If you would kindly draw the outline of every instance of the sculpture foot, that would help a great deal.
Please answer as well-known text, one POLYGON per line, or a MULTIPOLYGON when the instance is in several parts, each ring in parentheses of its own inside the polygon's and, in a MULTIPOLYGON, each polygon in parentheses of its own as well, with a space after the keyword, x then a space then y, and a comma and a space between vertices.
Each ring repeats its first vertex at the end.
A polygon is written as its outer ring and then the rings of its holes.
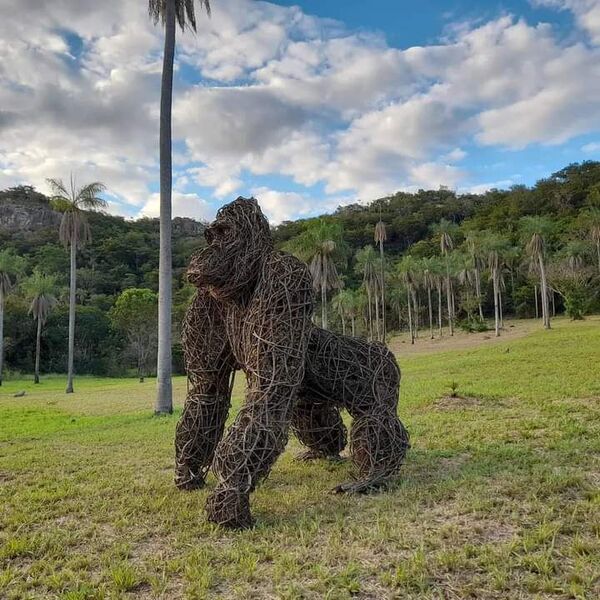
POLYGON ((175 477, 175 484, 178 489, 184 491, 191 491, 201 489, 205 486, 205 482, 203 477, 199 477, 195 475, 188 470, 177 470, 175 477))
POLYGON ((238 530, 248 529, 255 525, 251 515, 248 494, 242 494, 236 490, 217 490, 208 498, 206 508, 207 520, 227 529, 238 530))

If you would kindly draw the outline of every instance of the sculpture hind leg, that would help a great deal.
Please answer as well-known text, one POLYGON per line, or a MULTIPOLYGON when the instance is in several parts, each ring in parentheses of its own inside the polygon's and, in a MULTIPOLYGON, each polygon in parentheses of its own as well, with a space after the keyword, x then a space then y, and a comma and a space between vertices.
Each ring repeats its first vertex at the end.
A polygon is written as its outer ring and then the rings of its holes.
POLYGON ((203 290, 199 290, 188 310, 183 323, 182 338, 188 381, 188 393, 181 417, 177 425, 175 440, 176 462, 175 484, 180 489, 196 489, 202 487, 213 458, 216 447, 222 436, 230 405, 231 387, 231 378, 234 366, 231 352, 226 338, 225 329, 214 306, 214 300, 203 290))
POLYGON ((292 423, 292 430, 301 443, 307 447, 308 451, 300 455, 299 459, 306 460, 321 458, 339 459, 340 452, 345 448, 347 441, 347 430, 342 420, 339 409, 334 406, 319 401, 303 394, 298 400, 293 412, 292 423))
POLYGON ((385 409, 378 413, 364 414, 356 417, 351 428, 350 441, 350 446, 353 463, 357 471, 358 477, 356 481, 344 483, 336 487, 335 491, 339 493, 367 493, 383 487, 399 471, 409 447, 409 435, 393 409, 385 409))

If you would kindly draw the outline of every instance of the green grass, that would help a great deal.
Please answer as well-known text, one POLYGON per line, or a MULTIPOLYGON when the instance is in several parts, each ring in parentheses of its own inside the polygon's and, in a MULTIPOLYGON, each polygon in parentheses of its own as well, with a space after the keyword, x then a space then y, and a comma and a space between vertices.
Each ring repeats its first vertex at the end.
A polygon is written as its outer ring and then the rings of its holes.
MULTIPOLYGON (((203 506, 208 491, 181 493, 173 487, 173 435, 177 417, 153 418, 154 382, 77 378, 75 395, 64 395, 64 378, 45 378, 39 386, 23 381, 8 381, 0 390, 0 598, 319 598, 600 598, 600 319, 592 318, 578 324, 558 319, 552 332, 538 331, 519 339, 448 352, 399 356, 403 372, 400 413, 412 436, 412 447, 395 490, 367 497, 339 497, 328 491, 349 476, 350 465, 294 462, 299 446, 294 440, 252 499, 257 528, 243 533, 223 532, 204 521, 203 506), (452 381, 457 382, 459 398, 448 398, 452 381), (28 392, 24 398, 12 397, 20 389, 28 392)), ((179 378, 174 384, 178 409, 184 399, 185 381, 179 378)), ((236 404, 241 400, 242 383, 236 382, 236 404)))

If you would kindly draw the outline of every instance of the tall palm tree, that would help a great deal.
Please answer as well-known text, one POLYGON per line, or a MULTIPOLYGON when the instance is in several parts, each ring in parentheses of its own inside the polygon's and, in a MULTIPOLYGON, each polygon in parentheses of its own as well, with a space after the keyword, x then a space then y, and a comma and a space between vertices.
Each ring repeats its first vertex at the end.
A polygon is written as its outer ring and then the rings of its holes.
POLYGON ((485 263, 482 248, 483 250, 484 241, 480 232, 476 231, 470 231, 466 237, 467 246, 472 260, 475 284, 475 291, 478 303, 479 315, 481 322, 484 318, 483 313, 481 291, 481 273, 485 265, 485 263))
POLYGON ((30 277, 23 282, 22 286, 26 295, 31 301, 29 312, 37 322, 36 347, 34 378, 34 383, 39 384, 41 338, 42 327, 46 322, 48 315, 57 302, 56 293, 57 295, 56 277, 52 275, 45 275, 36 270, 30 277))
POLYGON ((345 245, 343 241, 342 227, 338 224, 321 219, 311 221, 307 229, 290 243, 287 247, 300 258, 308 263, 309 269, 313 279, 313 285, 316 291, 320 291, 321 297, 321 324, 324 329, 328 327, 327 310, 327 291, 342 288, 342 283, 337 270, 336 264, 345 258, 345 245))
MULTIPOLYGON (((391 290, 390 297, 390 304, 391 308, 397 312, 398 326, 398 331, 400 331, 402 326, 402 309, 404 305, 404 292, 399 285, 395 285, 391 290)), ((396 282, 396 276, 394 279, 394 285, 396 282)))
POLYGON ((369 331, 369 337, 374 338, 372 308, 373 302, 375 306, 375 319, 377 334, 379 333, 379 329, 378 292, 380 288, 380 275, 377 268, 377 256, 376 252, 372 246, 368 245, 356 252, 355 259, 355 271, 363 275, 363 286, 367 295, 369 331))
POLYGON ((85 210, 95 210, 105 207, 108 203, 98 196, 105 190, 105 186, 99 182, 89 183, 78 189, 72 175, 68 189, 60 179, 47 179, 52 191, 51 203, 54 209, 63 214, 59 231, 59 239, 66 247, 70 247, 70 279, 68 353, 68 369, 66 393, 73 393, 74 359, 75 322, 76 282, 76 251, 92 241, 91 231, 85 210))
POLYGON ((454 304, 450 270, 450 254, 454 247, 454 241, 453 237, 458 228, 456 224, 446 219, 441 219, 441 221, 433 227, 433 232, 439 235, 440 245, 440 251, 446 262, 446 287, 448 311, 448 323, 450 331, 452 337, 454 333, 454 304))
POLYGON ((2 384, 2 379, 4 356, 4 311, 6 298, 13 288, 16 277, 24 270, 25 259, 15 254, 9 249, 0 251, 0 387, 2 384))
POLYGON ((588 234, 590 239, 595 246, 596 250, 599 274, 600 272, 600 208, 596 207, 593 207, 581 213, 581 218, 584 224, 584 227, 588 234))
POLYGON ((443 296, 443 288, 445 272, 445 266, 438 257, 431 257, 428 262, 428 269, 433 282, 435 285, 437 293, 438 315, 438 327, 440 338, 443 336, 443 304, 442 300, 443 296))
POLYGON ((356 318, 359 313, 360 307, 360 294, 358 290, 349 290, 347 313, 351 321, 351 334, 354 338, 356 335, 356 318))
POLYGON ((536 216, 527 216, 520 219, 520 228, 523 236, 526 241, 526 250, 533 263, 537 263, 538 270, 540 278, 540 283, 542 302, 542 313, 544 328, 551 329, 550 319, 549 296, 549 291, 547 281, 545 260, 547 240, 554 230, 554 223, 546 217, 536 216))
POLYGON ((406 289, 406 293, 408 310, 408 316, 411 344, 415 344, 415 314, 416 308, 415 297, 416 281, 418 269, 417 261, 410 255, 405 255, 397 265, 397 270, 406 289))
POLYGON ((493 286, 494 309, 495 327, 495 335, 500 337, 500 329, 502 325, 502 307, 501 294, 503 285, 502 280, 502 270, 504 263, 504 256, 509 247, 509 241, 500 236, 486 231, 486 237, 485 248, 487 255, 487 261, 493 286))
MULTIPOLYGON (((174 57, 175 53, 176 25, 184 32, 186 25, 196 32, 195 4, 193 0, 149 0, 149 14, 156 25, 160 20, 165 28, 165 36, 161 88, 159 149, 160 159, 160 235, 159 280, 158 338, 157 384, 157 396, 154 413, 161 414, 172 413, 173 408, 172 397, 172 251, 171 243, 172 215, 172 143, 171 120, 174 57)), ((199 0, 200 6, 210 15, 210 0, 199 0)))
POLYGON ((346 335, 346 320, 349 316, 351 319, 352 305, 354 300, 352 291, 348 289, 342 289, 332 298, 332 308, 337 312, 342 324, 342 331, 343 335, 346 335))
POLYGON ((376 224, 374 234, 374 242, 379 245, 381 268, 380 278, 381 286, 381 296, 382 318, 382 340, 385 344, 386 336, 386 317, 385 294, 385 267, 384 244, 387 238, 386 229, 385 225, 381 218, 381 213, 379 223, 376 224))
POLYGON ((427 292, 428 302, 428 310, 430 330, 430 338, 434 340, 433 320, 432 297, 432 289, 435 283, 434 266, 432 269, 432 259, 426 258, 422 260, 422 278, 423 284, 427 292))
POLYGON ((562 252, 565 258, 566 264, 572 275, 583 266, 585 258, 589 251, 588 243, 582 240, 570 240, 565 246, 562 252))

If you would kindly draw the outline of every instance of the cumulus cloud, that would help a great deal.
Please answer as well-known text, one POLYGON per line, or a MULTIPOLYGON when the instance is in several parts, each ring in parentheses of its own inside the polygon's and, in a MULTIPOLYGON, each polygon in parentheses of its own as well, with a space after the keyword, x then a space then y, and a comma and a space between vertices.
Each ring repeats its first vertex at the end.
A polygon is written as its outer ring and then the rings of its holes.
POLYGON ((271 224, 276 225, 287 220, 298 218, 313 216, 320 213, 333 210, 342 205, 350 203, 352 199, 345 197, 336 197, 324 199, 316 199, 297 192, 283 192, 265 187, 259 187, 252 190, 253 197, 257 198, 262 208, 271 224))
MULTIPOLYGON (((198 14, 198 34, 179 34, 174 108, 175 166, 175 212, 209 218, 222 199, 254 189, 274 222, 332 207, 349 198, 367 200, 401 189, 446 186, 462 189, 473 178, 466 164, 478 145, 513 150, 533 144, 556 144, 600 130, 600 48, 600 3, 596 0, 531 0, 538 4, 572 11, 586 38, 562 40, 549 24, 532 24, 511 15, 452 28, 449 35, 435 44, 403 49, 389 47, 381 34, 348 32, 341 23, 308 15, 299 8, 246 0, 221 0, 213 6, 212 20, 198 14), (287 176, 308 192, 282 192, 269 185, 256 188, 256 177, 287 176), (326 198, 316 198, 308 189, 320 183, 326 198)), ((79 178, 104 180, 115 200, 111 211, 127 205, 131 213, 156 214, 157 198, 149 193, 158 180, 157 145, 162 32, 149 21, 144 2, 60 0, 51 3, 4 1, 0 12, 0 186, 29 183, 44 189, 45 177, 77 173, 79 178)))
POLYGON ((600 142, 592 142, 582 146, 581 150, 586 153, 600 153, 600 142))
MULTIPOLYGON (((205 200, 200 198, 195 194, 189 193, 173 192, 172 197, 172 208, 174 216, 190 217, 199 220, 207 221, 212 220, 216 212, 214 207, 205 200)), ((160 213, 160 194, 153 193, 140 211, 140 215, 148 217, 158 217, 160 213)))
POLYGON ((574 14, 577 24, 588 34, 590 41, 596 45, 600 45, 600 2, 597 0, 533 0, 534 5, 551 7, 563 10, 570 10, 574 14))

